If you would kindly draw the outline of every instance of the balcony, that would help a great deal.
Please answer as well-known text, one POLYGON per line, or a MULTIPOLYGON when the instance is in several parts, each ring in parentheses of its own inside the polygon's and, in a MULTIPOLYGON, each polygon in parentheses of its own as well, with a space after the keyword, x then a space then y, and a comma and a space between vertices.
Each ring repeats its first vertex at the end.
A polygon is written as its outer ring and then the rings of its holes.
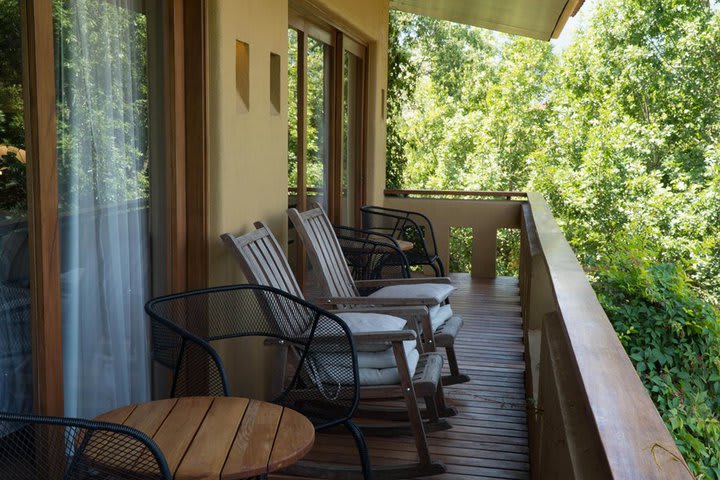
MULTIPOLYGON (((448 471, 437 479, 478 478, 524 479, 529 478, 643 478, 692 478, 670 435, 634 369, 574 255, 542 197, 535 193, 511 192, 434 192, 386 191, 385 206, 425 212, 432 220, 442 256, 448 264, 451 227, 472 227, 472 274, 451 274, 458 289, 452 300, 454 309, 464 317, 465 326, 457 344, 459 364, 472 376, 472 382, 445 388, 449 403, 458 409, 459 415, 450 419, 453 429, 427 435, 432 456, 446 464, 448 471), (519 277, 495 277, 497 232, 500 228, 520 230, 519 277)), ((416 456, 411 436, 389 438, 369 437, 371 456, 376 464, 402 463, 416 456)), ((354 463, 355 450, 350 438, 320 436, 309 458, 354 463)))

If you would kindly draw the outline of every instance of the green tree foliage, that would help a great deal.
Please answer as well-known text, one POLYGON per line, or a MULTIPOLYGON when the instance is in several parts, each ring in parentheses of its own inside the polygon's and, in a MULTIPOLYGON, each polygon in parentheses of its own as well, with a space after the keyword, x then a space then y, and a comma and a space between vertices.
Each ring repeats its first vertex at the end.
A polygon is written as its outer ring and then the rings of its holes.
POLYGON ((662 415, 667 425, 694 472, 706 478, 720 478, 720 458, 718 450, 720 441, 720 313, 700 297, 681 268, 674 263, 656 263, 657 254, 643 242, 623 237, 625 245, 619 246, 606 258, 602 259, 595 285, 599 299, 616 329, 642 380, 662 415))
MULTIPOLYGON (((138 182, 146 197, 149 193, 149 141, 146 135, 149 111, 147 49, 147 22, 144 14, 106 2, 91 0, 54 0, 53 5, 55 44, 57 110, 58 172, 60 187, 60 207, 65 208, 69 203, 66 197, 77 194, 93 197, 101 203, 116 203, 134 199, 136 188, 125 191, 125 184, 138 182), (125 145, 124 156, 111 159, 101 158, 98 152, 115 148, 124 138, 136 136, 141 137, 136 146, 125 145), (94 132, 94 142, 108 142, 103 145, 93 145, 91 151, 80 151, 84 138, 76 132, 94 132), (114 78, 106 78, 107 69, 97 67, 106 64, 114 66, 114 78), (106 96, 113 99, 114 109, 106 109, 106 96), (129 83, 140 90, 129 94, 126 88, 129 83), (127 49, 116 49, 113 45, 127 45, 127 49), (118 178, 118 172, 125 172, 125 179, 118 178), (82 22, 82 33, 77 29, 82 22)), ((21 39, 19 2, 15 0, 0 0, 0 50, 0 144, 24 149, 21 39)), ((0 158, 0 214, 6 217, 22 216, 27 209, 25 164, 10 152, 0 158)))
MULTIPOLYGON (((8 146, 24 149, 24 130, 20 23, 20 11, 19 2, 15 0, 0 0, 0 16, 3 20, 0 27, 0 43, 2 50, 0 57, 0 146, 8 146)), ((26 188, 25 165, 14 153, 0 154, 0 220, 24 216, 26 208, 26 188)))
POLYGON ((720 340, 718 306, 720 291, 720 11, 698 0, 607 0, 584 8, 584 26, 577 31, 571 47, 556 55, 549 44, 396 12, 392 18, 389 93, 399 92, 400 100, 389 98, 388 184, 408 188, 485 190, 534 190, 545 194, 573 248, 590 275, 600 299, 659 410, 695 474, 705 478, 720 478, 720 340), (413 72, 396 81, 392 71, 413 72))
POLYGON ((58 170, 60 209, 76 208, 87 197, 92 205, 117 204, 136 199, 139 190, 142 198, 149 198, 150 177, 149 166, 149 105, 147 16, 143 13, 108 2, 93 0, 53 0, 57 113, 58 170), (71 200, 76 196, 82 200, 71 200))

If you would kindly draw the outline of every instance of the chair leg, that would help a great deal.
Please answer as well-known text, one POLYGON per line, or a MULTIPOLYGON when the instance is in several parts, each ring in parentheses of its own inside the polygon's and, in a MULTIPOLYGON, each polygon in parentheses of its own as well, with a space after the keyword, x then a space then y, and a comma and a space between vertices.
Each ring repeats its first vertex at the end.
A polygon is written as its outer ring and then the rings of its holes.
POLYGON ((357 446, 360 455, 362 471, 364 480, 373 480, 373 473, 367 445, 366 441, 362 432, 352 421, 348 420, 345 425, 353 436, 357 446))
POLYGON ((446 275, 445 268, 443 263, 441 259, 438 256, 437 261, 440 272, 440 277, 445 277, 446 275))
POLYGON ((426 410, 428 418, 431 423, 436 423, 440 421, 439 415, 438 406, 436 402, 436 398, 432 396, 424 398, 426 406, 426 410))
POLYGON ((435 394, 434 402, 436 406, 438 414, 443 417, 451 417, 457 415, 457 410, 453 407, 448 406, 445 399, 442 381, 438 383, 438 385, 435 394))
POLYGON ((445 275, 440 275, 440 271, 441 272, 435 264, 436 263, 430 263, 430 265, 434 272, 435 276, 436 277, 440 277, 445 275))
POLYGON ((442 377, 442 382, 445 386, 463 383, 470 381, 470 377, 467 375, 460 372, 454 346, 446 346, 445 349, 448 361, 448 364, 451 375, 442 377))
POLYGON ((412 428, 420 464, 428 464, 432 463, 430 455, 423 423, 415 394, 414 387, 410 376, 403 344, 398 342, 393 342, 393 348, 397 362, 397 366, 401 379, 401 385, 403 393, 408 410, 408 416, 412 428))

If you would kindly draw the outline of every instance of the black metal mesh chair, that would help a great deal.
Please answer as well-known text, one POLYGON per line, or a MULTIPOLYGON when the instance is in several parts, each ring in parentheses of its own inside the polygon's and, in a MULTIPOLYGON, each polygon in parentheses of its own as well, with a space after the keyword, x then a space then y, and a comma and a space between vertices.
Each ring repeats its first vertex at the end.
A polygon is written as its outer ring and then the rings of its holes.
POLYGON ((359 401, 359 378, 356 351, 350 331, 343 321, 337 317, 293 296, 274 288, 254 285, 236 285, 194 291, 157 298, 147 303, 145 308, 151 319, 153 360, 173 371, 173 379, 170 395, 174 397, 204 395, 224 396, 230 394, 224 365, 211 344, 216 341, 244 337, 258 337, 280 341, 287 347, 289 356, 294 359, 292 368, 283 383, 284 387, 273 401, 299 411, 311 420, 317 431, 342 424, 351 432, 359 449, 365 478, 372 478, 367 448, 363 435, 351 419, 359 401))
POLYGON ((438 253, 437 244, 432 225, 428 217, 418 212, 368 205, 361 207, 363 228, 369 231, 385 234, 399 240, 403 240, 413 243, 413 248, 405 253, 410 265, 429 265, 434 271, 436 276, 445 276, 445 267, 438 253))
POLYGON ((394 238, 388 235, 344 226, 334 225, 334 229, 347 264, 354 280, 372 280, 388 278, 410 278, 410 266, 405 255, 398 245, 394 238))
POLYGON ((172 476, 163 455, 155 443, 143 433, 132 428, 116 424, 75 419, 8 413, 0 413, 0 477, 9 480, 120 480, 171 480, 172 476))

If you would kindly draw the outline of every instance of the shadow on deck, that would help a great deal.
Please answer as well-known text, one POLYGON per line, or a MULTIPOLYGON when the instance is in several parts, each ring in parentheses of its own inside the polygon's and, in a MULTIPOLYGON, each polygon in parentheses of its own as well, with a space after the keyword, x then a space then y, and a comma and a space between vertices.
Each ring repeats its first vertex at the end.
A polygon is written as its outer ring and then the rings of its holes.
MULTIPOLYGON (((529 479, 529 461, 524 381, 524 347, 518 283, 517 278, 473 279, 467 274, 452 274, 457 290, 451 298, 454 311, 463 317, 465 324, 456 341, 456 349, 461 369, 471 376, 471 382, 445 388, 448 403, 458 409, 459 415, 448 419, 454 428, 450 430, 428 434, 428 442, 433 459, 445 462, 447 473, 431 477, 439 480, 462 479, 529 479)), ((417 458, 412 436, 386 437, 367 436, 371 457, 374 465, 412 462, 417 458)), ((356 463, 357 451, 350 436, 324 434, 318 436, 313 451, 305 458, 323 462, 356 463)), ((275 479, 296 477, 270 476, 275 479)))

